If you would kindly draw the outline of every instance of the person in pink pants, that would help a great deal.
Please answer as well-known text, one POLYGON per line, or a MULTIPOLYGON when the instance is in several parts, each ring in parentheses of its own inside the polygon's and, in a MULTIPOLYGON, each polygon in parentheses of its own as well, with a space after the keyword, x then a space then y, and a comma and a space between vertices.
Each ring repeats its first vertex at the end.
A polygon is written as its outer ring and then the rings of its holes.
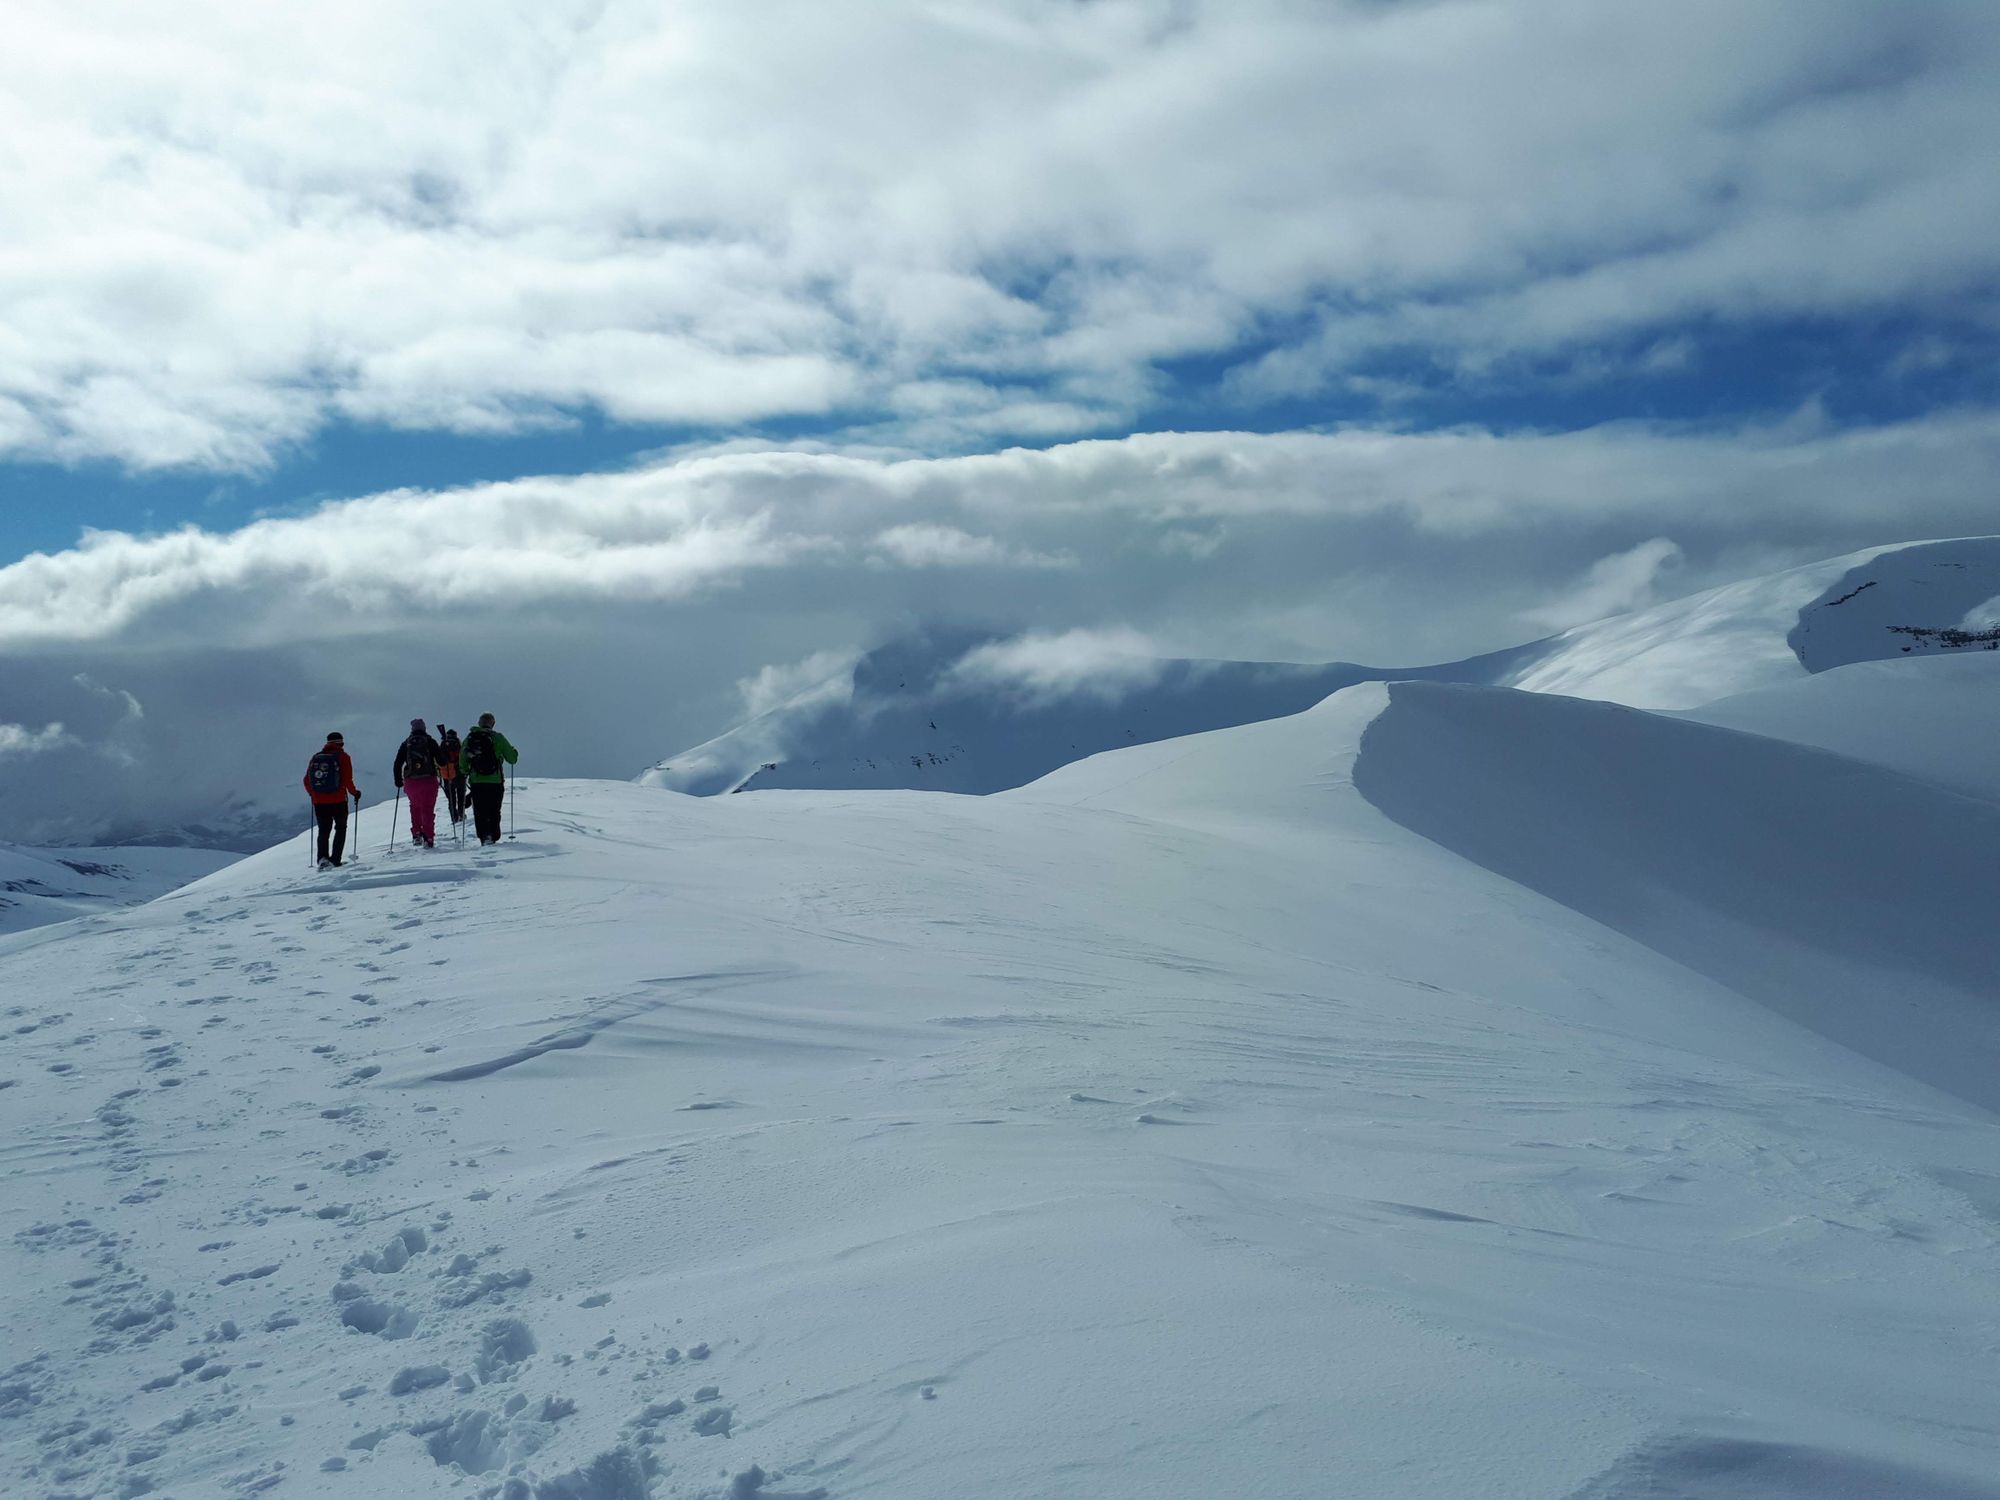
POLYGON ((392 771, 396 786, 404 792, 408 800, 412 835, 415 842, 425 847, 434 847, 435 830, 434 816, 439 787, 438 771, 442 752, 421 718, 411 720, 411 733, 399 747, 392 771))

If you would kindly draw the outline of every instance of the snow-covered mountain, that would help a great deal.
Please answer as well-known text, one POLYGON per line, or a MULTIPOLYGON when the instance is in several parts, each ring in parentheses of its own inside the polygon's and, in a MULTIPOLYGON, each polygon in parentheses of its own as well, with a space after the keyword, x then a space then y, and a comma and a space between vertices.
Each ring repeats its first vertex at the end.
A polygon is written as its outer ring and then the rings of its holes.
MULTIPOLYGON (((1355 685, 1296 715, 1096 755, 989 798, 843 790, 693 799, 626 784, 523 782, 518 842, 309 873, 299 838, 140 909, 0 939, 7 1045, 0 1072, 0 1493, 522 1497, 526 1500, 1274 1495, 1640 1497, 2000 1497, 1990 1362, 2000 1335, 2000 804, 1876 764, 1678 716, 1488 686, 1355 685)), ((1968 661, 1922 662, 1922 683, 1828 671, 1732 709, 1807 723, 1952 693, 1968 661)))
POLYGON ((1296 713, 1338 689, 1366 681, 1417 680, 1513 686, 1655 708, 1688 708, 1785 684, 1854 662, 1973 652, 1992 644, 1999 619, 1980 614, 2000 595, 2000 537, 1879 548, 1727 586, 1472 660, 1418 668, 1108 658, 1052 681, 1038 656, 990 640, 949 634, 901 641, 864 656, 851 670, 703 744, 669 757, 640 775, 643 784, 698 794, 791 788, 907 788, 984 794, 1023 784, 1090 753, 1296 713))
POLYGON ((283 794, 266 794, 262 799, 234 798, 189 822, 161 825, 130 824, 112 827, 111 834, 122 846, 156 848, 183 848, 244 854, 258 852, 291 835, 306 822, 310 809, 301 810, 299 798, 289 798, 283 794))
POLYGON ((636 778, 645 785, 698 795, 787 788, 912 789, 982 794, 1008 789, 1098 751, 1298 713, 1344 687, 1393 677, 1488 683, 1504 675, 1519 652, 1436 667, 1382 669, 1347 663, 1317 665, 1118 656, 1096 658, 1088 673, 1051 684, 1038 677, 1012 678, 1000 643, 974 635, 946 633, 903 640, 863 655, 849 672, 651 769, 636 778))
POLYGON ((1507 685, 1655 708, 1680 709, 1798 681, 1804 677, 1854 663, 1975 652, 2000 644, 2000 536, 1885 546, 1725 586, 1657 607, 1577 628, 1542 643, 1539 657, 1505 679, 1507 685))
POLYGON ((0 844, 0 934, 144 903, 234 862, 235 855, 215 850, 142 847, 36 849, 0 844))

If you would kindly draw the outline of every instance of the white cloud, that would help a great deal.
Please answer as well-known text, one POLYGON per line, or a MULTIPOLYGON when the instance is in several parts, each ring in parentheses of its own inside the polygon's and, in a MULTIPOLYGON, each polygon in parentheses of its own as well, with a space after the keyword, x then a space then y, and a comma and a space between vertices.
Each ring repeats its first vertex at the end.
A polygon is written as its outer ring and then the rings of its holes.
POLYGON ((1523 570, 1559 589, 1608 550, 1639 549, 1594 582, 1594 602, 1616 607, 1629 572, 1664 565, 1661 532, 1741 546, 1789 533, 1821 540, 1903 538, 1914 530, 1978 531, 1991 516, 1992 474, 2000 464, 2000 415, 1971 413, 1868 429, 1824 432, 1817 424, 1731 430, 1621 424, 1572 433, 1499 436, 1488 431, 1157 434, 944 459, 883 459, 822 452, 738 451, 670 460, 630 472, 512 481, 438 493, 392 491, 217 533, 190 528, 154 537, 90 531, 75 549, 0 566, 0 647, 52 649, 87 643, 219 648, 382 633, 471 611, 649 604, 688 610, 747 593, 788 614, 809 600, 851 616, 928 618, 960 609, 1017 619, 1051 602, 1074 617, 1147 600, 1161 618, 1199 598, 1243 602, 1237 579, 1254 577, 1266 603, 1362 568, 1421 564, 1425 554, 1540 537, 1550 563, 1523 570), (1591 534, 1615 535, 1617 545, 1575 556, 1591 534))
POLYGON ((78 673, 71 678, 75 685, 97 697, 115 702, 121 706, 121 722, 131 722, 141 720, 145 717, 143 706, 137 698, 128 691, 108 687, 100 683, 86 673, 78 673))
POLYGON ((829 650, 815 652, 795 662, 763 665, 754 676, 741 679, 735 684, 746 717, 754 718, 782 705, 825 702, 830 704, 847 701, 852 689, 852 670, 861 655, 856 650, 829 650))
POLYGON ((109 0, 16 0, 0 71, 0 195, 9 208, 9 251, 0 265, 0 453, 255 471, 336 418, 469 432, 513 430, 597 411, 615 421, 734 424, 801 416, 932 449, 1125 427, 1160 390, 1159 362, 1211 357, 1284 335, 1236 388, 1271 396, 1385 381, 1370 359, 1405 350, 1469 371, 1633 332, 1643 366, 1698 358, 1668 323, 1980 306, 2000 259, 2000 113, 1991 106, 2000 10, 1980 0, 1897 7, 1857 0, 1617 6, 1594 0, 1500 0, 1444 5, 1161 0, 943 8, 918 0, 866 5, 554 0, 532 5, 274 0, 250 13, 218 0, 136 8, 109 0))
POLYGON ((1680 545, 1667 538, 1652 538, 1629 549, 1595 560, 1571 588, 1546 604, 1524 612, 1523 619, 1535 627, 1553 633, 1581 624, 1648 607, 1659 600, 1661 577, 1670 576, 1686 559, 1680 545))
POLYGON ((76 743, 60 723, 51 723, 36 731, 23 725, 0 722, 0 755, 33 755, 71 746, 76 743))
POLYGON ((1046 554, 1013 548, 989 536, 974 535, 958 528, 928 523, 913 523, 887 528, 875 538, 875 546, 891 560, 905 567, 969 568, 973 567, 1058 568, 1075 566, 1075 558, 1054 554, 1046 554))
POLYGON ((1055 634, 1033 633, 972 648, 943 675, 951 687, 978 691, 996 690, 1036 703, 1071 698, 1089 698, 1114 703, 1133 690, 1156 682, 1164 668, 1164 653, 1146 636, 1126 626, 1094 629, 1076 629, 1055 634))
POLYGON ((356 750, 364 790, 385 787, 389 753, 412 715, 461 726, 477 711, 498 711, 534 775, 626 775, 732 726, 751 707, 835 678, 853 653, 925 627, 1014 642, 965 666, 1026 694, 1112 691, 1150 655, 1419 665, 1506 646, 1533 632, 1523 617, 1622 607, 1651 585, 1683 592, 1874 543, 1991 530, 2000 414, 1962 413, 1854 431, 1807 419, 1765 428, 1623 424, 1558 435, 1480 432, 1174 433, 937 459, 746 448, 682 455, 624 472, 368 496, 223 532, 90 533, 76 548, 0 566, 0 695, 11 723, 63 723, 87 753, 12 757, 0 787, 0 838, 96 837, 114 817, 127 827, 217 817, 243 799, 287 803, 319 734, 340 727, 356 750), (1685 559, 1670 575, 1668 537, 1685 559))

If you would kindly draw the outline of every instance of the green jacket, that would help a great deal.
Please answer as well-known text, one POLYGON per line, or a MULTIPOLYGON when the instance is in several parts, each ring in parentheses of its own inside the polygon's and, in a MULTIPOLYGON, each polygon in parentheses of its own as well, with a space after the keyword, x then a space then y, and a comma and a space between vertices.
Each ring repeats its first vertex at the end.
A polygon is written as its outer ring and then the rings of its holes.
POLYGON ((518 762, 518 751, 497 728, 481 731, 477 727, 467 731, 461 742, 460 766, 468 784, 491 784, 503 782, 505 778, 504 769, 484 776, 471 771, 471 757, 469 751, 462 746, 473 734, 483 732, 491 735, 496 753, 505 765, 512 765, 518 762))

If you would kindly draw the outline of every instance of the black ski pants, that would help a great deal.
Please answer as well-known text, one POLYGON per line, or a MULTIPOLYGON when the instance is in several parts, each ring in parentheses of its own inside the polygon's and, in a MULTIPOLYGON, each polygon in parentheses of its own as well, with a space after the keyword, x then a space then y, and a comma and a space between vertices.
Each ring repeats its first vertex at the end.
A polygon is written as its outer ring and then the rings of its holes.
POLYGON ((502 814, 506 792, 505 782, 471 782, 469 786, 476 834, 481 843, 498 842, 502 837, 502 814))
POLYGON ((461 822, 465 816, 467 799, 466 794, 467 783, 461 775, 442 780, 442 789, 451 822, 461 822))
POLYGON ((317 855, 320 860, 330 860, 337 864, 342 861, 347 836, 348 806, 344 799, 337 803, 313 803, 317 834, 317 855))

